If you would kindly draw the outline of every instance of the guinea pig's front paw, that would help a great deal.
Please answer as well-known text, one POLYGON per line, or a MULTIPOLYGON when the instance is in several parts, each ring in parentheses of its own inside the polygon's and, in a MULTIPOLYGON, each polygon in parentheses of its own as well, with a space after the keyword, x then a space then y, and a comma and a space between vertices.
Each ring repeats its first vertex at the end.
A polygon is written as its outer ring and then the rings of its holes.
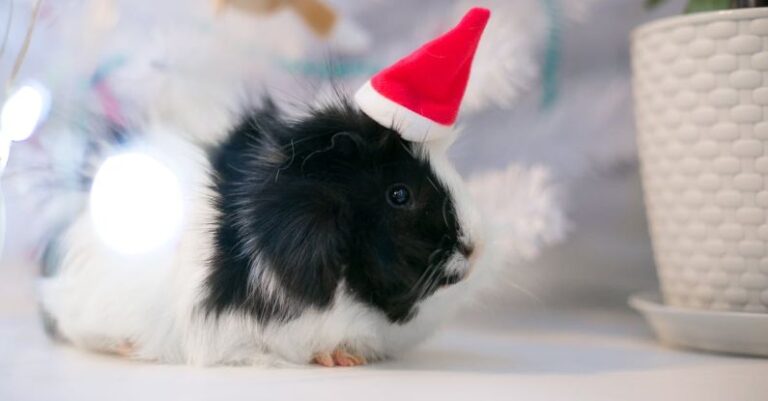
POLYGON ((350 367, 363 365, 367 362, 364 357, 349 352, 342 348, 338 348, 331 352, 318 352, 313 356, 312 363, 326 367, 350 367))

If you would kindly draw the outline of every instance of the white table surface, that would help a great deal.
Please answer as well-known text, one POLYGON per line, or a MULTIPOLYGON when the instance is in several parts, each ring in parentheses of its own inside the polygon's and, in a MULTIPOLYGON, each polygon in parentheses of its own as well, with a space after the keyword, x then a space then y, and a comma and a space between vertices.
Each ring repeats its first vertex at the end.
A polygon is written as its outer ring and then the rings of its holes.
POLYGON ((42 333, 35 311, 29 270, 0 265, 0 400, 171 400, 282 399, 313 400, 358 398, 368 400, 438 399, 443 401, 454 400, 698 400, 768 401, 768 360, 680 351, 665 348, 657 344, 641 318, 629 311, 570 310, 538 308, 521 311, 505 311, 499 308, 464 314, 432 340, 403 359, 359 368, 266 369, 250 367, 202 368, 146 364, 84 352, 50 342, 42 333))

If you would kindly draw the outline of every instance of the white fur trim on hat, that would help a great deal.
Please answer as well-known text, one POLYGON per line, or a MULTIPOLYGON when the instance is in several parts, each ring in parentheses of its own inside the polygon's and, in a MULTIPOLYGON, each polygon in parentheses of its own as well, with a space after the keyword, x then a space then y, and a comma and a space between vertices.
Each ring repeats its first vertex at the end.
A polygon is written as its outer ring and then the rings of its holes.
POLYGON ((437 123, 406 108, 385 97, 373 88, 369 80, 357 91, 354 97, 357 104, 362 111, 378 123, 385 127, 394 129, 406 140, 414 142, 425 142, 445 137, 452 132, 453 125, 448 126, 437 123))

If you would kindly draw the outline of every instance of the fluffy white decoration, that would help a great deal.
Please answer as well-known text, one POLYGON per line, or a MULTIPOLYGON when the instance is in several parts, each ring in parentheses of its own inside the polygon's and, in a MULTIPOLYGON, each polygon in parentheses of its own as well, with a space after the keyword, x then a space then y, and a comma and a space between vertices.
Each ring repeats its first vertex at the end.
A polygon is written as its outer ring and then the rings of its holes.
POLYGON ((543 167, 527 168, 513 164, 505 170, 489 172, 471 178, 468 182, 468 187, 479 210, 485 214, 484 219, 490 232, 489 237, 493 239, 497 248, 502 251, 502 257, 509 262, 520 260, 530 260, 538 256, 545 246, 551 245, 563 239, 567 231, 567 225, 559 193, 551 178, 549 170, 543 167))
POLYGON ((493 13, 477 50, 475 61, 462 106, 464 111, 472 112, 490 105, 508 107, 524 91, 532 85, 538 76, 539 70, 538 55, 546 39, 548 20, 540 0, 518 0, 514 1, 494 0, 482 0, 458 1, 454 9, 454 17, 458 16, 473 5, 489 8, 493 13))
POLYGON ((287 86, 297 78, 286 71, 280 61, 300 59, 312 51, 322 51, 324 43, 309 32, 296 14, 287 10, 263 16, 240 11, 231 7, 217 13, 211 0, 170 1, 138 0, 63 0, 59 2, 46 2, 24 72, 37 77, 45 77, 45 84, 50 87, 58 116, 71 122, 83 120, 84 109, 97 113, 102 113, 99 103, 88 97, 88 84, 94 73, 98 72, 108 85, 119 103, 121 113, 130 123, 152 120, 177 125, 183 134, 196 140, 211 141, 210 132, 225 131, 233 113, 251 100, 248 96, 259 95, 266 88, 287 86))
POLYGON ((335 49, 341 52, 351 54, 359 54, 367 51, 371 48, 372 39, 367 31, 355 21, 341 15, 338 20, 328 39, 331 46, 335 49))
MULTIPOLYGON (((552 25, 552 19, 548 14, 545 2, 540 0, 462 0, 457 2, 453 9, 452 19, 456 20, 471 7, 478 6, 489 8, 493 13, 477 50, 472 73, 468 85, 462 108, 465 112, 472 112, 491 106, 510 107, 520 95, 532 87, 540 76, 541 56, 547 43, 549 30, 563 28, 552 25)), ((558 11, 564 23, 584 18, 590 7, 599 0, 577 0, 557 2, 558 11)))

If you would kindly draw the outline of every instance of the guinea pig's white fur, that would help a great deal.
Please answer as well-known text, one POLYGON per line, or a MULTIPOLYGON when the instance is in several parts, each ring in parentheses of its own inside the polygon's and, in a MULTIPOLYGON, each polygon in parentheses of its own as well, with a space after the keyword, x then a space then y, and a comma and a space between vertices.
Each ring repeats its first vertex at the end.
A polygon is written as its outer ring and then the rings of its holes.
MULTIPOLYGON (((390 323, 381 312, 352 299, 345 291, 337 291, 333 306, 326 310, 308 309, 297 318, 284 323, 273 322, 263 326, 245 313, 227 313, 216 319, 208 318, 198 308, 213 247, 211 227, 218 215, 211 203, 208 161, 200 147, 170 136, 150 137, 153 154, 175 170, 181 179, 186 199, 185 226, 181 235, 173 244, 149 254, 134 257, 117 254, 104 245, 93 230, 88 210, 78 217, 62 238, 63 255, 56 275, 42 279, 40 288, 42 308, 55 323, 57 335, 79 347, 116 353, 136 359, 200 365, 227 364, 261 364, 272 365, 309 363, 315 353, 332 351, 343 343, 370 361, 393 356, 424 340, 465 300, 474 280, 496 262, 482 237, 482 225, 459 176, 447 158, 446 152, 454 138, 425 143, 423 155, 432 165, 435 173, 451 191, 463 231, 478 248, 472 262, 473 272, 463 281, 440 290, 420 303, 419 314, 405 324, 390 323)), ((261 275, 259 283, 279 295, 281 290, 275 281, 261 275)))

